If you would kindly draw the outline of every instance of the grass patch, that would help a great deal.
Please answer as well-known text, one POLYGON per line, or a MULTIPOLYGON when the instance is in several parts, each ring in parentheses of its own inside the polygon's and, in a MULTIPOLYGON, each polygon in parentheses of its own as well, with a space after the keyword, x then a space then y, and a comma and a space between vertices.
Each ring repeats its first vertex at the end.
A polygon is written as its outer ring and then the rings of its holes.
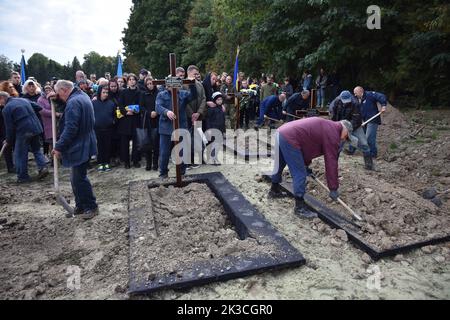
POLYGON ((426 142, 422 139, 419 138, 415 140, 414 139, 414 143, 419 144, 423 144, 426 142))
POLYGON ((394 143, 391 143, 389 147, 391 151, 392 150, 397 150, 398 149, 398 145, 397 144, 393 142, 394 143))
POLYGON ((431 139, 433 140, 437 140, 439 138, 439 134, 438 133, 433 131, 431 135, 431 139))

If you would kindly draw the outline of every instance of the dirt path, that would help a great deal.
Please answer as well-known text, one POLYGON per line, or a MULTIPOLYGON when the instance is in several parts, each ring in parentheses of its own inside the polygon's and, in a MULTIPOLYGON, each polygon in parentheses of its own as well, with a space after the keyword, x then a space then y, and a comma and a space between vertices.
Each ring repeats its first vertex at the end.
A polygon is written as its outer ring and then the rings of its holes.
MULTIPOLYGON (((24 186, 14 186, 14 176, 6 175, 3 162, 0 167, 0 299, 128 299, 126 292, 128 281, 128 229, 127 198, 129 182, 156 178, 157 174, 139 169, 128 170, 116 169, 108 174, 99 174, 93 170, 90 174, 102 213, 93 220, 85 222, 65 218, 62 208, 55 204, 50 178, 43 183, 24 186)), ((415 299, 450 299, 450 243, 414 251, 405 255, 374 262, 364 253, 319 221, 303 221, 292 214, 293 200, 268 201, 266 195, 270 187, 259 178, 262 168, 271 169, 270 160, 264 160, 259 165, 204 167, 191 172, 196 173, 221 171, 266 218, 297 248, 304 254, 309 262, 304 267, 203 286, 186 291, 164 291, 145 298, 160 299, 415 299)), ((362 168, 362 158, 342 156, 340 165, 344 173, 357 163, 356 173, 363 180, 368 175, 394 187, 409 190, 420 196, 424 190, 433 187, 441 191, 449 188, 449 113, 430 119, 413 114, 408 116, 426 122, 427 128, 415 139, 395 140, 401 135, 423 124, 413 123, 384 126, 380 128, 382 151, 377 162, 379 172, 367 174, 362 168)), ((64 171, 61 181, 64 193, 71 199, 68 171, 64 171)), ((448 210, 450 195, 438 195, 442 205, 440 210, 448 210)), ((344 189, 349 187, 345 179, 341 182, 344 189)))

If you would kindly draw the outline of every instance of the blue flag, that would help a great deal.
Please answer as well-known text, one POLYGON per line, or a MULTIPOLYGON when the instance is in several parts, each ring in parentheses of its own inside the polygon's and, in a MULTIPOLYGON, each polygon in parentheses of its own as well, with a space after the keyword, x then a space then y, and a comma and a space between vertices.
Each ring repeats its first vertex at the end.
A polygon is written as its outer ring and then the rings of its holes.
POLYGON ((25 67, 26 65, 24 56, 22 53, 21 66, 21 83, 23 86, 26 80, 26 74, 25 67))
POLYGON ((122 60, 120 54, 118 56, 117 76, 121 77, 123 75, 122 64, 122 60))
POLYGON ((234 83, 237 90, 239 90, 238 86, 239 74, 239 56, 240 48, 238 45, 237 51, 235 64, 234 73, 234 83))

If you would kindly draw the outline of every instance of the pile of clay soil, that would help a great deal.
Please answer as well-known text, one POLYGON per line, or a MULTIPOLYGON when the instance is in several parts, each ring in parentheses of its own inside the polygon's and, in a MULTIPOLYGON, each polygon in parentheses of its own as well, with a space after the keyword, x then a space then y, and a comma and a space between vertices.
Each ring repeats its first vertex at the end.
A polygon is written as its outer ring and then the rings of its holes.
POLYGON ((152 280, 158 275, 178 273, 191 267, 200 262, 210 261, 215 267, 225 268, 228 266, 221 264, 220 258, 231 256, 240 258, 258 256, 262 254, 275 254, 275 246, 263 238, 256 240, 250 237, 241 241, 227 216, 220 202, 206 184, 198 183, 192 183, 183 188, 167 187, 162 186, 146 190, 146 182, 135 184, 131 189, 130 212, 131 218, 136 229, 135 240, 131 246, 131 263, 133 271, 139 280, 152 280), (143 190, 137 194, 133 194, 133 190, 143 190))
MULTIPOLYGON (((420 196, 414 192, 403 187, 393 185, 373 177, 365 177, 364 186, 358 178, 353 179, 344 173, 342 178, 347 182, 341 184, 341 192, 343 200, 362 216, 361 228, 358 233, 361 237, 378 250, 384 250, 432 239, 444 237, 450 235, 450 216, 446 210, 440 210, 436 205, 420 196)), ((330 201, 326 192, 323 192, 315 182, 311 182, 308 187, 308 191, 329 207, 347 217, 351 220, 351 216, 340 204, 330 201)), ((326 181, 322 176, 321 180, 326 181)))

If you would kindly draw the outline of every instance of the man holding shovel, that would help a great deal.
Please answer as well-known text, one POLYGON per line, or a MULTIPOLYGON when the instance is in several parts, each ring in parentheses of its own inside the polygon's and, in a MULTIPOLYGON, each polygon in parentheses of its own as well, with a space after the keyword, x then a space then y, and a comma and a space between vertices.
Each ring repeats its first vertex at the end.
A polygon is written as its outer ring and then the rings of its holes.
POLYGON ((63 166, 72 168, 71 181, 72 187, 75 197, 76 206, 74 214, 86 220, 93 218, 98 212, 98 208, 91 184, 87 176, 87 169, 89 161, 92 156, 97 154, 96 139, 94 128, 94 112, 92 103, 89 97, 79 89, 74 87, 72 82, 64 80, 60 80, 55 84, 56 99, 66 103, 66 109, 60 122, 61 126, 60 132, 61 134, 52 153, 62 160, 63 166))
POLYGON ((326 172, 327 182, 330 191, 329 196, 336 202, 339 196, 338 190, 339 186, 338 175, 338 156, 341 143, 346 140, 356 146, 358 141, 352 134, 353 128, 351 123, 346 120, 335 122, 317 117, 304 119, 290 122, 280 127, 277 131, 276 137, 277 151, 271 189, 268 194, 269 198, 279 198, 284 196, 280 188, 280 184, 282 180, 282 173, 287 164, 293 179, 293 186, 295 197, 295 206, 294 213, 300 217, 310 219, 318 216, 308 208, 303 198, 306 191, 306 179, 312 172, 308 167, 314 158, 324 156, 326 172))
POLYGON ((359 104, 355 97, 348 91, 343 91, 330 105, 330 110, 331 120, 336 121, 347 120, 351 122, 353 127, 353 131, 352 135, 358 139, 358 146, 363 153, 365 165, 365 169, 370 170, 374 170, 373 164, 373 160, 371 156, 370 150, 365 133, 362 126, 362 118, 359 104))
POLYGON ((381 125, 381 116, 375 117, 377 114, 380 115, 386 111, 387 102, 387 98, 384 94, 372 91, 366 91, 361 87, 359 86, 354 89, 354 94, 358 100, 360 104, 361 108, 362 119, 364 122, 368 121, 372 119, 367 125, 365 129, 367 139, 370 149, 370 154, 373 158, 377 158, 377 134, 378 126, 381 125), (380 112, 378 109, 377 103, 380 103, 382 108, 380 112))

